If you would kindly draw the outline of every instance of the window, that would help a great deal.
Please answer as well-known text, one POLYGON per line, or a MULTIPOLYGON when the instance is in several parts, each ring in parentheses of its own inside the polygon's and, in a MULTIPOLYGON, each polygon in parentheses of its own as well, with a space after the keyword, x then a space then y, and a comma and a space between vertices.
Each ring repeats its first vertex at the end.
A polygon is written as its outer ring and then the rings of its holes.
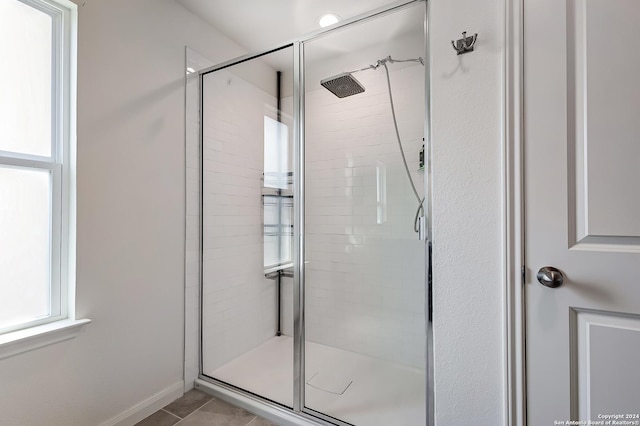
POLYGON ((292 175, 290 171, 288 149, 289 145, 288 128, 286 124, 265 116, 264 121, 264 181, 263 196, 264 248, 264 267, 268 270, 278 270, 288 266, 292 263, 293 210, 292 175))
POLYGON ((1 0, 0 5, 0 94, 0 334, 6 333, 68 318, 73 309, 68 299, 72 282, 69 265, 73 260, 69 254, 74 243, 72 175, 74 139, 72 99, 74 95, 72 26, 75 15, 75 6, 65 0, 1 0))

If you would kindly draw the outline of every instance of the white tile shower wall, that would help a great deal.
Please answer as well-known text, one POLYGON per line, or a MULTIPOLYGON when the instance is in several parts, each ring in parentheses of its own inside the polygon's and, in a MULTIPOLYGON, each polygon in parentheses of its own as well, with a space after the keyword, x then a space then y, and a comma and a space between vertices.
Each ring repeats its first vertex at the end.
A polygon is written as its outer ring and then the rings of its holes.
POLYGON ((203 330, 203 369, 206 374, 270 338, 276 333, 276 295, 274 281, 265 279, 263 265, 262 212, 263 130, 264 116, 273 114, 276 102, 274 97, 226 70, 205 76, 204 95, 204 189, 203 212, 204 218, 203 241, 203 330))
MULTIPOLYGON (((324 89, 308 92, 306 96, 306 229, 307 233, 306 312, 306 336, 309 340, 420 368, 425 366, 425 246, 413 231, 414 217, 418 204, 404 169, 394 130, 384 70, 362 72, 356 76, 366 89, 364 93, 340 99, 324 89)), ((391 65, 391 82, 400 135, 410 169, 419 194, 423 195, 423 172, 418 170, 424 130, 424 67, 417 65, 398 69, 391 65)))

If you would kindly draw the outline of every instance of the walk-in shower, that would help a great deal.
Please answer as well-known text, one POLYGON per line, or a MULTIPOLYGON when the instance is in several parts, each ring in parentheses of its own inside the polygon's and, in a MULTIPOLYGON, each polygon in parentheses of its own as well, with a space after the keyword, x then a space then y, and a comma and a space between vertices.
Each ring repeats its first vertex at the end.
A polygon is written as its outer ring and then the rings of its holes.
POLYGON ((378 426, 394 424, 423 425, 428 422, 427 347, 428 326, 427 245, 416 233, 428 209, 428 184, 420 159, 425 139, 428 146, 428 67, 426 63, 426 1, 415 0, 393 4, 257 55, 250 55, 199 71, 200 151, 200 377, 196 385, 258 412, 279 424, 299 423, 378 426))

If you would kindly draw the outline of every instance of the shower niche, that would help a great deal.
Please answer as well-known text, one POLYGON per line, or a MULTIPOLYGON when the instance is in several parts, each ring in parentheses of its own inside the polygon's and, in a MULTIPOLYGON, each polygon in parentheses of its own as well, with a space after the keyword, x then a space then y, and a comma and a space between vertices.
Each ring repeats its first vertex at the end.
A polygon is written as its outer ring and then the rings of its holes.
POLYGON ((423 425, 427 423, 427 338, 428 332, 426 242, 418 238, 418 225, 428 209, 428 185, 419 161, 427 126, 425 47, 426 2, 410 1, 352 19, 348 22, 259 54, 246 56, 200 71, 200 216, 201 224, 200 371, 199 386, 246 405, 277 422, 306 421, 310 424, 423 425))

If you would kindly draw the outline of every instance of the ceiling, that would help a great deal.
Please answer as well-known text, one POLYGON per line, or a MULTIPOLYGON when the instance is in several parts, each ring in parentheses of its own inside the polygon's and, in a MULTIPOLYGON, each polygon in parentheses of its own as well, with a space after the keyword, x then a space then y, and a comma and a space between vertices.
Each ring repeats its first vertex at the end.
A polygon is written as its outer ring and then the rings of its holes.
MULTIPOLYGON (((249 52, 257 52, 267 49, 305 34, 319 29, 318 18, 327 13, 332 13, 340 16, 344 20, 395 2, 388 0, 234 0, 177 0, 185 7, 208 22, 244 48, 249 52)), ((390 37, 400 29, 395 30, 387 28, 390 37)))
MULTIPOLYGON (((345 20, 397 2, 386 0, 176 0, 207 21, 250 53, 260 53, 320 29, 318 19, 326 13, 333 13, 345 20)), ((403 8, 391 14, 386 14, 380 19, 372 19, 331 32, 304 43, 304 54, 306 90, 320 89, 320 80, 329 76, 366 67, 389 55, 396 59, 424 57, 425 42, 424 33, 425 3, 417 2, 411 7, 403 8)), ((282 95, 291 96, 293 88, 293 49, 289 48, 262 56, 256 60, 233 65, 233 73, 268 92, 275 87, 267 69, 261 67, 265 66, 271 71, 282 71, 282 95)), ((394 68, 406 66, 397 63, 394 68)))

